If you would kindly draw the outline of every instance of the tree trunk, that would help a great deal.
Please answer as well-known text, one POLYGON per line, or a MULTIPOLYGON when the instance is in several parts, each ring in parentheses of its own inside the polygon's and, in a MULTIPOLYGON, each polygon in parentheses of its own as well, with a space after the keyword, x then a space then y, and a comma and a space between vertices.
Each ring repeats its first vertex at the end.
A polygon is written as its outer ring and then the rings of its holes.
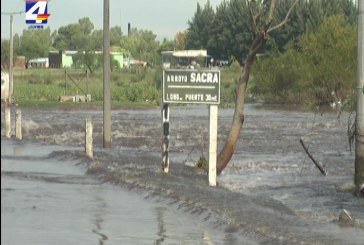
POLYGON ((248 83, 251 70, 256 55, 259 49, 265 44, 266 40, 266 32, 261 32, 256 35, 252 45, 251 45, 248 56, 246 59, 245 64, 240 77, 239 82, 235 91, 236 92, 235 109, 233 118, 229 134, 224 146, 217 158, 217 174, 220 174, 230 161, 235 149, 236 144, 240 136, 240 131, 243 125, 244 121, 244 113, 243 115, 244 106, 245 94, 248 83))

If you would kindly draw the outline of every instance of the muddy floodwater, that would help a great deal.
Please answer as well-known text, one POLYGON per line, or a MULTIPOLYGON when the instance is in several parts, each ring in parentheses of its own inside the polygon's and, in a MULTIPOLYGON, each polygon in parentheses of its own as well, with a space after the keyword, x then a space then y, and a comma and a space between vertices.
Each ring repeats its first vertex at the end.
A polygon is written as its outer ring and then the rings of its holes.
MULTIPOLYGON (((103 148, 103 112, 100 108, 76 109, 42 109, 12 108, 12 116, 16 109, 22 109, 22 128, 23 140, 5 138, 4 107, 1 116, 1 244, 331 244, 364 244, 364 201, 352 194, 355 154, 347 139, 348 121, 355 119, 354 113, 339 111, 300 111, 262 104, 246 104, 245 109, 245 120, 237 147, 230 163, 218 177, 216 187, 209 187, 207 172, 196 168, 196 163, 201 156, 208 156, 208 107, 204 105, 170 106, 170 166, 168 174, 162 172, 161 161, 162 123, 161 109, 113 109, 111 116, 112 148, 108 149, 103 148), (89 117, 93 124, 93 160, 85 156, 85 121, 89 117), (305 152, 300 143, 300 138, 304 141, 312 155, 325 166, 328 175, 323 176, 305 152), (338 221, 339 214, 345 208, 355 220, 354 226, 341 225, 338 221)), ((218 119, 218 151, 222 148, 231 124, 233 110, 220 108, 218 119)))

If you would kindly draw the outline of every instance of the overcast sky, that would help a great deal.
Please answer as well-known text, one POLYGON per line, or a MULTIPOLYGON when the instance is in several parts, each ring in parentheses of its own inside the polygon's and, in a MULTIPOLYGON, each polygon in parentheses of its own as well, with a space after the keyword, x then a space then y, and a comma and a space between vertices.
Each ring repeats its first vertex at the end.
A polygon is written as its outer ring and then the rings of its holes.
MULTIPOLYGON (((159 41, 165 38, 172 40, 177 32, 186 30, 188 27, 187 21, 192 19, 197 7, 197 1, 203 7, 208 0, 113 0, 109 0, 110 4, 110 26, 121 26, 123 34, 127 34, 127 27, 129 22, 132 27, 145 30, 149 30, 156 34, 159 41)), ((96 29, 102 29, 103 23, 103 0, 50 0, 48 4, 48 12, 50 16, 45 27, 49 26, 52 32, 62 26, 77 22, 80 18, 89 17, 94 25, 96 29)), ((10 17, 5 13, 12 13, 25 11, 25 0, 1 0, 1 38, 9 39, 10 35, 10 17)), ((29 25, 25 23, 25 14, 13 14, 13 33, 21 34, 23 30, 28 28, 29 25)), ((214 9, 224 0, 209 0, 214 9)))

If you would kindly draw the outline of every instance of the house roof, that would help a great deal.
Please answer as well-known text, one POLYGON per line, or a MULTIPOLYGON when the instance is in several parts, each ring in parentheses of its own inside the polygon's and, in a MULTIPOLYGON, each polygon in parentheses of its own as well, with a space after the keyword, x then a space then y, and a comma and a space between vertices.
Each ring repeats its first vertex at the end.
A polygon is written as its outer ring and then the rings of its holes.
POLYGON ((179 57, 196 57, 200 56, 207 57, 207 50, 179 50, 177 51, 165 51, 161 53, 164 54, 172 54, 172 56, 179 57))

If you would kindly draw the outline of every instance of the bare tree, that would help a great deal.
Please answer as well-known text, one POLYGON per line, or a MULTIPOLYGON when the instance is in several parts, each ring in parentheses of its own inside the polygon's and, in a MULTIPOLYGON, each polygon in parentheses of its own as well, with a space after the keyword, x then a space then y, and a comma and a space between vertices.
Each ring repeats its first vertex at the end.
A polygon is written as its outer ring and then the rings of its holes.
POLYGON ((235 149, 236 144, 239 138, 241 129, 244 122, 244 106, 245 94, 248 83, 251 70, 257 53, 266 43, 268 39, 268 33, 281 27, 286 23, 291 12, 295 5, 297 4, 298 0, 294 2, 288 11, 284 20, 272 28, 271 26, 273 19, 273 15, 275 8, 276 0, 261 0, 259 6, 254 14, 249 0, 247 0, 250 10, 251 24, 253 39, 240 76, 238 84, 235 91, 236 95, 234 114, 229 134, 224 146, 217 158, 217 174, 220 174, 230 161, 235 149), (264 12, 264 8, 268 7, 267 11, 264 12), (262 20, 264 21, 257 21, 262 20))

